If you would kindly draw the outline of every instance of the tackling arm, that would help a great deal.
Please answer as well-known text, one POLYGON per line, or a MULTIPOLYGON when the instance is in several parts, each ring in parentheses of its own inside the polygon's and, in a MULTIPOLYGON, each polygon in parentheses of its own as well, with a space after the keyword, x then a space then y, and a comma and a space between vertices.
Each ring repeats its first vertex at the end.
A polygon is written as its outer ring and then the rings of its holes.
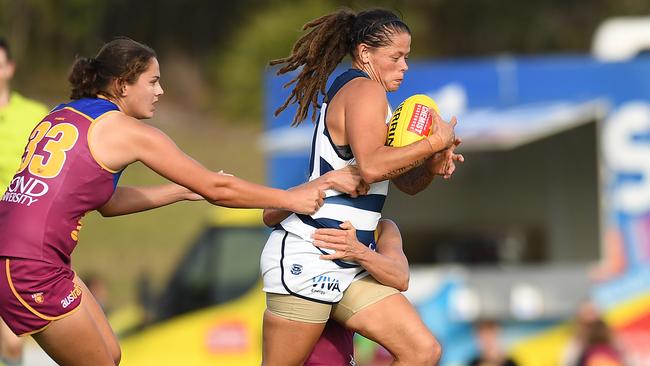
POLYGON ((348 222, 341 224, 341 229, 317 229, 314 235, 314 245, 323 248, 336 250, 332 254, 320 256, 324 259, 339 259, 356 261, 374 277, 378 282, 401 291, 407 290, 409 281, 409 269, 407 259, 403 252, 401 236, 396 224, 389 220, 381 219, 377 228, 378 232, 377 251, 373 251, 358 241, 354 227, 348 222))
POLYGON ((233 176, 210 171, 180 150, 169 137, 159 130, 125 115, 116 113, 106 117, 111 119, 110 123, 102 123, 93 129, 92 139, 95 155, 103 164, 112 169, 118 170, 135 161, 140 161, 162 176, 204 197, 211 203, 222 206, 244 208, 281 208, 303 213, 313 213, 323 204, 322 193, 316 189, 297 189, 290 192, 258 185, 233 176))
POLYGON ((139 187, 121 186, 117 188, 108 202, 98 209, 101 215, 105 217, 116 216, 140 212, 185 200, 201 200, 203 198, 184 187, 176 184, 166 184, 166 185, 143 187, 139 187))
MULTIPOLYGON (((316 187, 322 190, 333 189, 347 194, 353 197, 366 194, 369 189, 369 185, 364 182, 361 178, 357 166, 351 165, 341 169, 330 171, 323 175, 311 181, 304 183, 297 187, 316 187)), ((272 227, 278 224, 292 213, 290 211, 275 209, 265 209, 263 213, 263 220, 266 226, 272 227)), ((296 189, 296 187, 290 189, 296 189)))

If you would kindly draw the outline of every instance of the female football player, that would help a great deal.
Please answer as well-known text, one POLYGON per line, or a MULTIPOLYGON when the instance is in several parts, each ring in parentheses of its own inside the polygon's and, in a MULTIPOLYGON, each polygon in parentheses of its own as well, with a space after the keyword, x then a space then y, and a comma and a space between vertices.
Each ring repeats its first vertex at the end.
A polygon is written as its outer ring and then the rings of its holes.
POLYGON ((161 131, 140 121, 153 117, 156 103, 163 93, 160 81, 161 74, 155 52, 151 48, 129 39, 123 38, 106 43, 94 58, 81 58, 74 63, 69 79, 72 86, 71 102, 57 106, 33 129, 23 155, 21 164, 0 203, 0 315, 15 334, 32 336, 59 365, 117 365, 121 357, 118 343, 99 305, 71 268, 71 254, 77 243, 82 218, 88 211, 97 210, 104 216, 122 215, 147 210, 183 200, 204 199, 216 205, 232 207, 282 208, 308 214, 314 213, 322 204, 322 190, 333 188, 355 193, 360 179, 342 180, 335 185, 324 181, 286 191, 260 186, 230 175, 210 171, 186 155, 161 131), (139 160, 155 172, 175 183, 156 187, 122 187, 116 185, 124 167, 139 160))
POLYGON ((310 31, 297 41, 289 57, 273 61, 270 65, 282 65, 277 73, 282 74, 299 69, 292 92, 278 113, 291 103, 298 103, 298 110, 292 124, 299 124, 307 117, 309 106, 314 107, 314 120, 320 93, 324 94, 313 138, 310 179, 314 180, 332 170, 356 164, 364 181, 370 185, 368 194, 355 197, 329 189, 323 206, 315 215, 293 214, 281 221, 281 229, 272 231, 262 254, 261 267, 267 299, 263 333, 263 364, 270 366, 300 365, 305 362, 331 315, 348 328, 380 343, 395 356, 395 365, 434 365, 440 357, 440 347, 406 298, 394 288, 377 283, 362 267, 363 259, 350 252, 340 258, 320 257, 331 252, 312 245, 315 230, 319 228, 338 229, 343 222, 350 222, 360 242, 372 250, 376 245, 374 235, 388 190, 388 181, 392 180, 399 189, 413 195, 427 187, 435 175, 450 176, 461 156, 453 152, 459 143, 454 134, 455 119, 446 124, 433 110, 432 134, 419 141, 404 147, 385 147, 389 109, 386 93, 398 89, 406 73, 411 39, 409 27, 391 11, 376 9, 358 13, 348 10, 339 10, 309 22, 302 28, 310 31), (351 56, 352 68, 338 76, 325 94, 325 87, 329 76, 346 54, 351 56), (335 312, 331 307, 339 303, 335 312))

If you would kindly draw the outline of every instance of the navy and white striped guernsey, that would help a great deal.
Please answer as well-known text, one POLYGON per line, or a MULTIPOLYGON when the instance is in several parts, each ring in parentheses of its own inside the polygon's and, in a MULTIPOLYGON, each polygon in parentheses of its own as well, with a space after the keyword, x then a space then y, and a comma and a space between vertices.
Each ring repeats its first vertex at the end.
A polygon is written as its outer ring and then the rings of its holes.
MULTIPOLYGON (((311 235, 316 228, 338 228, 341 223, 347 220, 356 228, 358 240, 372 249, 376 248, 374 232, 378 223, 388 190, 388 180, 371 184, 368 194, 354 198, 335 190, 327 190, 324 205, 313 215, 292 214, 280 224, 283 229, 312 242, 311 235)), ((333 143, 325 123, 327 112, 327 102, 331 100, 340 89, 350 81, 358 77, 369 77, 366 73, 357 69, 350 69, 337 77, 329 89, 325 100, 322 105, 318 122, 315 128, 312 144, 310 167, 310 181, 319 177, 332 170, 340 169, 346 166, 357 164, 349 145, 343 146, 338 146, 333 143)), ((356 264, 340 261, 335 261, 339 266, 344 267, 356 266, 356 264)))

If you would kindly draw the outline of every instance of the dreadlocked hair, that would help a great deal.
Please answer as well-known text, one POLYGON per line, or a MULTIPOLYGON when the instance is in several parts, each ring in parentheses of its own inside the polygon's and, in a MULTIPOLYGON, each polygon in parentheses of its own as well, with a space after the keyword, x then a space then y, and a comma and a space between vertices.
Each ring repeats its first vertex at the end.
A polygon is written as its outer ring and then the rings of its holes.
POLYGON ((270 61, 269 66, 284 65, 277 72, 278 76, 295 70, 303 66, 297 77, 284 85, 286 87, 295 84, 291 93, 282 106, 275 111, 276 116, 286 109, 289 104, 298 103, 298 110, 292 121, 292 126, 297 126, 307 117, 309 106, 313 106, 312 123, 316 118, 316 112, 319 106, 318 101, 319 92, 325 95, 325 88, 329 76, 349 51, 350 33, 356 19, 355 13, 348 9, 341 9, 333 13, 320 17, 305 24, 302 29, 304 31, 310 29, 308 33, 299 38, 293 47, 291 55, 287 57, 270 61))
POLYGON ((370 9, 355 14, 352 10, 344 8, 316 19, 304 25, 302 31, 310 29, 308 33, 299 38, 288 57, 271 61, 269 66, 284 65, 278 70, 277 75, 281 75, 295 70, 302 67, 297 77, 284 85, 285 88, 295 84, 291 93, 282 106, 275 111, 276 117, 291 104, 298 103, 298 110, 292 121, 292 126, 297 126, 307 117, 309 106, 313 106, 312 122, 316 120, 319 93, 326 94, 325 88, 329 76, 347 53, 355 59, 357 46, 362 43, 375 48, 387 46, 392 42, 391 37, 396 34, 402 32, 410 34, 410 29, 400 18, 389 10, 379 9, 370 9))

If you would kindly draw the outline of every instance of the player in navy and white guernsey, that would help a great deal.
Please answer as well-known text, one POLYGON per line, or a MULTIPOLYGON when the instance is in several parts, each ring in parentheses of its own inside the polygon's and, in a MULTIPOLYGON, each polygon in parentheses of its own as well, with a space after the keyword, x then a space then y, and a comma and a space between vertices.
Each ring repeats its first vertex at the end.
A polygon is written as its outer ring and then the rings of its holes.
MULTIPOLYGON (((389 181, 385 180, 370 184, 366 194, 353 197, 342 192, 332 189, 326 191, 326 197, 323 205, 313 216, 293 213, 279 224, 288 234, 280 240, 280 233, 275 233, 266 248, 262 258, 262 270, 265 280, 265 291, 275 293, 287 293, 300 297, 331 304, 337 303, 352 280, 363 277, 366 272, 356 263, 342 260, 324 261, 319 259, 319 254, 329 254, 324 250, 308 245, 291 245, 293 241, 311 242, 314 231, 318 228, 338 228, 345 221, 349 221, 356 230, 359 241, 371 249, 375 248, 374 233, 377 226, 388 190, 389 181), (282 266, 277 267, 277 255, 283 256, 282 266), (302 266, 299 275, 291 268, 296 265, 302 266)), ((327 113, 327 102, 323 102, 320 117, 314 132, 310 166, 310 182, 332 171, 356 165, 355 159, 349 146, 337 146, 332 143, 325 121, 327 113)), ((327 100, 332 100, 338 91, 350 81, 358 77, 369 78, 362 70, 350 69, 336 79, 327 94, 327 100)))
MULTIPOLYGON (((371 183, 368 192, 364 195, 353 197, 342 192, 331 190, 326 191, 325 204, 313 215, 293 214, 286 219, 282 221, 281 225, 284 229, 305 239, 309 240, 314 228, 338 228, 344 221, 349 220, 356 229, 360 241, 370 248, 374 248, 374 232, 381 214, 388 190, 388 180, 371 183)), ((339 146, 333 143, 325 121, 328 107, 328 101, 332 100, 340 89, 356 78, 369 78, 366 73, 357 69, 350 69, 337 77, 328 91, 326 101, 322 103, 319 120, 315 128, 310 159, 310 175, 309 180, 313 180, 331 171, 349 166, 356 165, 356 161, 349 145, 339 146)), ((345 268, 350 266, 359 267, 355 264, 337 261, 338 266, 345 268)), ((388 112, 387 120, 391 116, 388 112)))
POLYGON ((328 190, 323 208, 313 215, 291 215, 272 233, 262 254, 261 265, 267 299, 267 310, 264 316, 263 364, 268 365, 300 365, 305 361, 330 317, 384 346, 395 356, 395 364, 422 365, 436 365, 440 355, 440 347, 406 298, 395 289, 378 283, 372 276, 367 276, 363 269, 368 251, 360 250, 331 253, 314 245, 314 240, 340 224, 341 228, 358 230, 357 239, 371 249, 374 245, 372 234, 380 218, 389 180, 405 193, 414 194, 426 188, 436 175, 448 176, 453 173, 454 163, 463 160, 454 150, 458 143, 454 134, 455 118, 449 124, 433 111, 434 121, 431 135, 418 142, 402 147, 386 146, 388 104, 386 93, 398 89, 408 68, 407 59, 410 52, 410 30, 402 20, 390 11, 377 9, 358 12, 342 9, 313 20, 303 27, 309 31, 297 41, 290 55, 283 59, 272 61, 270 65, 280 65, 279 74, 297 70, 292 93, 276 113, 280 112, 290 103, 298 103, 298 109, 292 124, 299 124, 307 117, 310 106, 314 108, 311 120, 315 120, 320 91, 324 90, 328 77, 347 54, 352 57, 352 68, 336 79, 328 91, 322 104, 312 146, 311 180, 320 177, 329 170, 355 164, 364 181, 371 186, 367 196, 351 197, 328 190))
MULTIPOLYGON (((57 364, 71 366, 102 366, 119 364, 121 356, 118 342, 100 306, 71 268, 71 255, 77 244, 82 216, 95 209, 105 216, 122 215, 147 210, 180 201, 205 199, 214 204, 232 207, 281 208, 311 214, 321 206, 324 195, 321 189, 342 186, 323 182, 318 187, 307 185, 289 192, 257 185, 226 174, 210 171, 186 155, 162 132, 140 121, 153 117, 157 100, 163 93, 158 62, 153 49, 129 39, 119 38, 104 45, 95 58, 76 60, 69 78, 72 85, 71 102, 60 105, 36 124, 27 142, 20 166, 0 202, 0 315, 16 335, 30 334, 57 364), (117 187, 120 171, 137 160, 174 183, 155 187, 117 187)), ((345 182, 355 190, 360 179, 351 174, 345 182)))

